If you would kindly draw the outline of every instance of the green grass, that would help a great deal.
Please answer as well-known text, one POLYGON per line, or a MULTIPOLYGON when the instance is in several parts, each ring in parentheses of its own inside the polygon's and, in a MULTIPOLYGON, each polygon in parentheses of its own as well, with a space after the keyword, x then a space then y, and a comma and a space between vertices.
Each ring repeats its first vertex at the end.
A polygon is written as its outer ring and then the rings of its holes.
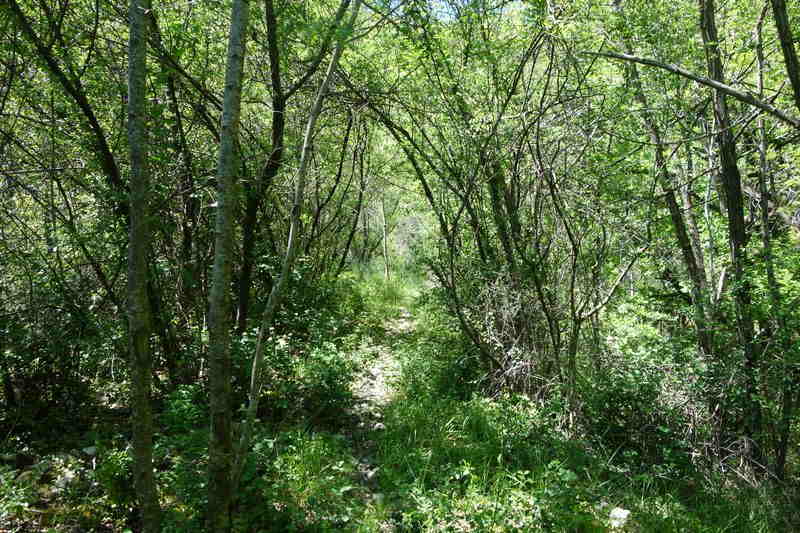
MULTIPOLYGON (((451 318, 429 296, 414 300, 423 283, 416 277, 399 275, 387 281, 379 274, 365 273, 345 279, 350 314, 333 322, 350 324, 339 338, 326 337, 330 316, 313 316, 302 341, 277 342, 268 355, 272 377, 265 393, 265 420, 257 426, 236 514, 235 531, 468 532, 518 531, 761 532, 800 530, 797 490, 765 482, 757 488, 744 484, 732 473, 699 466, 680 435, 681 418, 667 409, 658 410, 660 382, 650 382, 646 361, 628 369, 620 364, 610 380, 587 385, 582 397, 585 420, 571 424, 565 418, 564 400, 555 395, 545 402, 514 394, 488 396, 482 392, 481 364, 451 318), (392 351, 402 364, 394 398, 383 410, 381 422, 363 424, 350 410, 353 400, 349 385, 378 348, 392 351), (417 320, 416 330, 400 334, 387 326, 404 308, 417 320), (613 509, 631 511, 625 526, 612 529, 613 509), (659 430, 651 436, 639 426, 653 425, 659 430), (365 467, 376 472, 370 481, 364 480, 365 467)), ((96 459, 77 452, 41 458, 23 474, 5 465, 0 471, 0 527, 36 524, 93 531, 127 527, 133 506, 128 436, 123 425, 99 429, 90 444, 99 446, 96 459), (69 472, 72 478, 62 489, 55 482, 69 472), (42 507, 42 493, 48 493, 46 507, 42 507)), ((204 513, 208 432, 204 392, 199 384, 177 388, 166 401, 155 451, 167 532, 200 530, 204 513)))
MULTIPOLYGON (((385 411, 385 429, 376 435, 382 505, 365 511, 364 520, 391 520, 399 531, 603 531, 612 530, 611 512, 615 507, 631 511, 626 525, 616 531, 715 531, 759 532, 796 530, 800 522, 791 497, 768 483, 756 489, 738 483, 734 475, 705 471, 679 458, 665 465, 664 458, 685 445, 674 433, 659 434, 651 446, 663 446, 667 453, 638 455, 608 448, 599 434, 582 434, 579 427, 567 435, 559 398, 545 404, 517 394, 490 398, 480 394, 475 359, 459 338, 452 323, 430 307, 415 310, 421 318, 417 332, 404 338, 404 344, 394 347, 403 362, 398 395, 385 411)), ((599 424, 582 425, 597 430, 599 424)), ((641 444, 638 434, 632 444, 641 444)))

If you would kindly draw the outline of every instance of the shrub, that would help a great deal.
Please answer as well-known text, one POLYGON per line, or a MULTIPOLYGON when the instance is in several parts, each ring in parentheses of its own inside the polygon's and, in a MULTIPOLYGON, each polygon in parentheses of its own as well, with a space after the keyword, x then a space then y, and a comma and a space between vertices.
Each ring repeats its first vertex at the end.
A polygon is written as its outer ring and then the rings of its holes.
POLYGON ((205 396, 199 383, 198 384, 180 385, 167 397, 164 411, 160 417, 166 431, 171 432, 182 432, 199 427, 207 422, 208 416, 205 404, 205 396))
POLYGON ((357 462, 349 452, 343 437, 322 433, 309 433, 304 430, 291 430, 282 433, 277 439, 263 436, 255 442, 254 449, 258 472, 263 472, 255 482, 250 484, 249 504, 242 517, 251 530, 256 527, 272 531, 338 531, 351 528, 356 523, 361 511, 360 501, 363 497, 363 488, 358 485, 357 462))
POLYGON ((132 506, 135 500, 135 494, 133 482, 133 459, 128 449, 110 449, 99 455, 99 462, 96 473, 97 480, 114 505, 125 507, 132 506))
POLYGON ((581 386, 582 418, 585 433, 612 453, 615 462, 637 471, 658 465, 662 475, 675 476, 691 468, 688 444, 683 436, 683 428, 687 425, 680 412, 664 397, 662 384, 664 369, 643 359, 625 365, 619 364, 606 370, 581 386))

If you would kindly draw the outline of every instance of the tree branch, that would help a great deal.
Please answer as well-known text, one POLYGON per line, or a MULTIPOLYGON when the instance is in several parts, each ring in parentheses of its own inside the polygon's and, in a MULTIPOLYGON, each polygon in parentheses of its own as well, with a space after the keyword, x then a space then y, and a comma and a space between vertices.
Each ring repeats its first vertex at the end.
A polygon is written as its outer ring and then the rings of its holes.
POLYGON ((607 52, 583 52, 584 55, 598 56, 631 62, 663 69, 719 91, 740 101, 755 107, 800 130, 800 119, 790 115, 759 99, 747 92, 742 91, 721 82, 695 74, 677 65, 660 62, 652 59, 639 57, 627 54, 607 52))

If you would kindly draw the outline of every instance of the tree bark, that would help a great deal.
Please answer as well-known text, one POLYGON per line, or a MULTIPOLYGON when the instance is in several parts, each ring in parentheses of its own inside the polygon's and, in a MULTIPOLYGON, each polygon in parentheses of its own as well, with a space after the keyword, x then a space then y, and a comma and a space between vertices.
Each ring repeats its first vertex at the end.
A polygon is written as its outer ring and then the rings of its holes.
MULTIPOLYGON (((755 334, 751 311, 751 301, 750 286, 745 271, 747 264, 746 244, 747 240, 745 225, 741 177, 737 161, 735 140, 731 128, 725 92, 718 88, 714 93, 714 111, 717 147, 719 152, 721 170, 720 175, 725 192, 728 217, 728 236, 732 266, 733 284, 739 342, 744 352, 745 395, 744 402, 746 412, 745 435, 754 444, 749 458, 758 464, 760 456, 761 411, 757 396, 758 355, 754 341, 755 334)), ((715 19, 714 0, 699 0, 701 33, 706 53, 709 78, 724 83, 724 73, 718 44, 719 40, 715 19)))
POLYGON ((141 514, 143 531, 147 533, 158 533, 160 529, 160 508, 153 468, 153 424, 150 400, 151 386, 152 354, 150 344, 151 322, 148 292, 149 206, 150 175, 148 161, 148 143, 146 101, 147 54, 147 32, 146 13, 150 6, 149 0, 131 0, 129 12, 130 26, 129 37, 128 100, 128 138, 130 154, 131 174, 129 199, 130 217, 128 259, 128 309, 131 380, 131 395, 134 467, 134 482, 141 514))
POLYGON ((686 223, 691 245, 694 254, 697 269, 700 275, 701 287, 705 305, 709 300, 707 291, 709 285, 707 268, 706 270, 702 241, 695 214, 695 207, 692 196, 692 183, 694 168, 691 146, 687 145, 686 148, 687 157, 686 162, 686 175, 684 180, 684 184, 680 186, 683 205, 683 209, 686 214, 686 223))
POLYGON ((233 0, 227 57, 220 141, 217 168, 217 183, 218 189, 215 226, 215 250, 209 306, 209 380, 211 431, 209 454, 208 530, 217 533, 227 533, 231 528, 231 505, 234 494, 230 476, 234 457, 231 430, 231 383, 230 330, 231 277, 234 248, 234 220, 236 212, 235 178, 237 171, 237 147, 240 117, 242 81, 249 13, 249 0, 233 0))
POLYGON ((784 0, 771 0, 774 20, 780 42, 787 74, 793 91, 794 101, 799 112, 800 110, 800 65, 794 45, 791 28, 784 0))

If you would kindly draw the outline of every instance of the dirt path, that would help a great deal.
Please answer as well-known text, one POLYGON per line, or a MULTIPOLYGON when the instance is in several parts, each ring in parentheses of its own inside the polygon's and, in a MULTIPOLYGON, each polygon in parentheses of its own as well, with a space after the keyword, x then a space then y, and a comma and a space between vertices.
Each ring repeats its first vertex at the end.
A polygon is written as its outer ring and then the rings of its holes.
MULTIPOLYGON (((368 413, 379 417, 381 409, 392 400, 394 392, 394 380, 399 376, 400 370, 399 362, 389 346, 382 344, 372 347, 378 353, 376 357, 360 376, 354 385, 354 394, 356 398, 356 414, 364 415, 368 413)), ((403 309, 399 317, 391 321, 387 326, 387 337, 409 334, 415 328, 415 322, 409 312, 403 309)))
MULTIPOLYGON (((400 373, 400 364, 391 347, 384 343, 368 347, 376 352, 375 357, 352 386, 356 401, 352 413, 358 420, 353 442, 362 481, 369 490, 371 497, 376 498, 382 497, 377 491, 377 481, 376 474, 381 470, 375 459, 376 444, 374 440, 376 433, 385 429, 383 422, 383 410, 391 401, 395 393, 395 382, 400 373)), ((401 336, 410 333, 415 328, 415 322, 409 312, 403 309, 399 317, 391 321, 387 326, 387 337, 401 336)))

